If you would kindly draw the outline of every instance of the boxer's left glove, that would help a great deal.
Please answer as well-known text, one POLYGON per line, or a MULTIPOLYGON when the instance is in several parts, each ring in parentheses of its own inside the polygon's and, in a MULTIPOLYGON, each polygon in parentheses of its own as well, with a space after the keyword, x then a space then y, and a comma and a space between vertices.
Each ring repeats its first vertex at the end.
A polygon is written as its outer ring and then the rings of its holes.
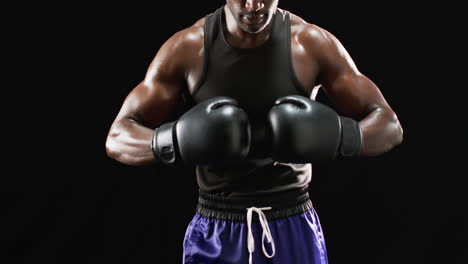
POLYGON ((304 163, 327 160, 351 158, 355 158, 360 156, 363 145, 363 138, 361 129, 357 121, 347 117, 338 115, 333 109, 325 105, 302 96, 293 95, 279 98, 269 112, 268 117, 269 133, 271 136, 271 149, 273 159, 281 162, 304 163))
POLYGON ((240 108, 238 103, 234 99, 225 96, 208 99, 196 105, 185 113, 176 121, 164 124, 155 129, 153 136, 152 149, 157 162, 169 165, 182 163, 194 165, 195 164, 216 164, 233 162, 238 161, 246 157, 249 151, 250 143, 250 126, 246 112, 240 108))

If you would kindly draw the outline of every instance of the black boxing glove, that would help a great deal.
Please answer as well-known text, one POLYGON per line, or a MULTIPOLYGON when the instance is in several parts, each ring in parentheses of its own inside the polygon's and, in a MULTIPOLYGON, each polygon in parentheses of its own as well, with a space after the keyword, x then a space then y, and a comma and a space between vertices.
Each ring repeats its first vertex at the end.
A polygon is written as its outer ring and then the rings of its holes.
POLYGON ((270 136, 272 157, 273 159, 281 162, 302 163, 331 160, 338 158, 358 157, 361 153, 363 141, 362 137, 362 133, 358 123, 350 118, 346 117, 340 116, 331 108, 325 105, 302 96, 293 95, 279 98, 270 110, 268 114, 268 127, 270 136))
POLYGON ((169 165, 181 162, 188 164, 211 164, 231 162, 239 160, 247 156, 250 144, 250 127, 247 115, 234 99, 227 97, 215 97, 202 102, 196 105, 186 112, 176 121, 164 124, 154 130, 152 145, 152 149, 157 161, 164 164, 169 165))

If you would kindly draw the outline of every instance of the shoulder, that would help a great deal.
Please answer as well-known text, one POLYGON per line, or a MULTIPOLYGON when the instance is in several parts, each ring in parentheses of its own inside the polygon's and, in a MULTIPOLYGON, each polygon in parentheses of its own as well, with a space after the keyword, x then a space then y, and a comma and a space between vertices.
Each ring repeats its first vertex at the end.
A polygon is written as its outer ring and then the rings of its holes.
POLYGON ((192 62, 196 61, 203 55, 204 41, 204 17, 190 26, 175 33, 168 39, 165 42, 160 48, 153 63, 154 66, 163 66, 167 69, 173 68, 186 69, 191 66, 192 62))
POLYGON ((306 21, 300 17, 290 12, 291 22, 291 39, 299 44, 304 45, 305 43, 307 47, 314 46, 324 46, 332 44, 336 41, 336 37, 331 33, 327 30, 315 24, 310 23, 306 21))
POLYGON ((297 15, 291 14, 291 44, 307 56, 311 56, 319 61, 334 61, 341 57, 347 57, 348 55, 347 51, 338 38, 329 31, 315 24, 309 23, 297 15))
POLYGON ((311 55, 319 57, 328 56, 333 56, 338 55, 342 53, 344 48, 341 43, 336 36, 326 29, 315 24, 306 21, 300 17, 294 14, 290 13, 291 19, 291 42, 292 44, 302 48, 307 53, 311 55))
POLYGON ((156 76, 172 78, 174 76, 184 76, 186 71, 192 67, 195 62, 196 64, 203 55, 204 39, 204 34, 203 29, 204 19, 200 19, 192 25, 175 33, 164 42, 158 51, 150 66, 146 77, 150 79, 156 76))
POLYGON ((179 52, 187 51, 188 52, 192 51, 192 50, 203 46, 204 38, 204 18, 200 19, 192 25, 184 29, 179 31, 174 34, 166 41, 165 45, 169 46, 173 49, 179 52))

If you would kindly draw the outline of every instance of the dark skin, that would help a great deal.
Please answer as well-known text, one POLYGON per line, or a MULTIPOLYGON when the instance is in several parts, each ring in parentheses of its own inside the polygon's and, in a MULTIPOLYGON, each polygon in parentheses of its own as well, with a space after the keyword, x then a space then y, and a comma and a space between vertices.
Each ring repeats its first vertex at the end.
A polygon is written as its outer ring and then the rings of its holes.
MULTIPOLYGON (((291 13, 291 47, 293 67, 298 79, 310 96, 315 86, 321 85, 331 100, 345 114, 357 118, 363 134, 363 156, 375 156, 383 154, 402 142, 403 131, 396 115, 383 96, 376 84, 358 70, 351 57, 338 39, 329 32, 315 25, 309 23, 291 13)), ((189 27, 176 33, 163 44, 149 67, 145 77, 128 95, 110 129, 106 143, 106 149, 108 156, 128 165, 142 165, 154 163, 155 158, 151 149, 153 130, 163 122, 171 113, 180 99, 183 89, 187 89, 192 94, 203 69, 204 33, 204 17, 189 27)), ((225 38, 231 46, 239 48, 251 48, 259 46, 269 38, 271 17, 277 10, 278 0, 227 0, 224 8, 226 16, 225 38)))

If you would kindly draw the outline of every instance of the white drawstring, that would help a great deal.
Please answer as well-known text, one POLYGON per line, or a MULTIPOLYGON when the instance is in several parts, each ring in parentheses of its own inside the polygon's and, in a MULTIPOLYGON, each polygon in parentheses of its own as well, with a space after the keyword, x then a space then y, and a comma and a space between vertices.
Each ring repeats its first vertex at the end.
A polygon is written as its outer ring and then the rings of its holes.
POLYGON ((252 213, 255 212, 259 215, 260 224, 261 224, 263 232, 262 237, 262 247, 265 257, 272 258, 275 254, 275 245, 270 231, 266 217, 262 210, 270 210, 273 208, 269 207, 260 208, 254 207, 250 207, 252 208, 247 208, 247 214, 248 242, 249 260, 249 264, 252 264, 252 254, 254 251, 254 239, 252 233, 251 227, 252 217, 252 213), (266 235, 269 243, 271 243, 272 253, 270 256, 267 251, 266 252, 264 241, 266 235))

